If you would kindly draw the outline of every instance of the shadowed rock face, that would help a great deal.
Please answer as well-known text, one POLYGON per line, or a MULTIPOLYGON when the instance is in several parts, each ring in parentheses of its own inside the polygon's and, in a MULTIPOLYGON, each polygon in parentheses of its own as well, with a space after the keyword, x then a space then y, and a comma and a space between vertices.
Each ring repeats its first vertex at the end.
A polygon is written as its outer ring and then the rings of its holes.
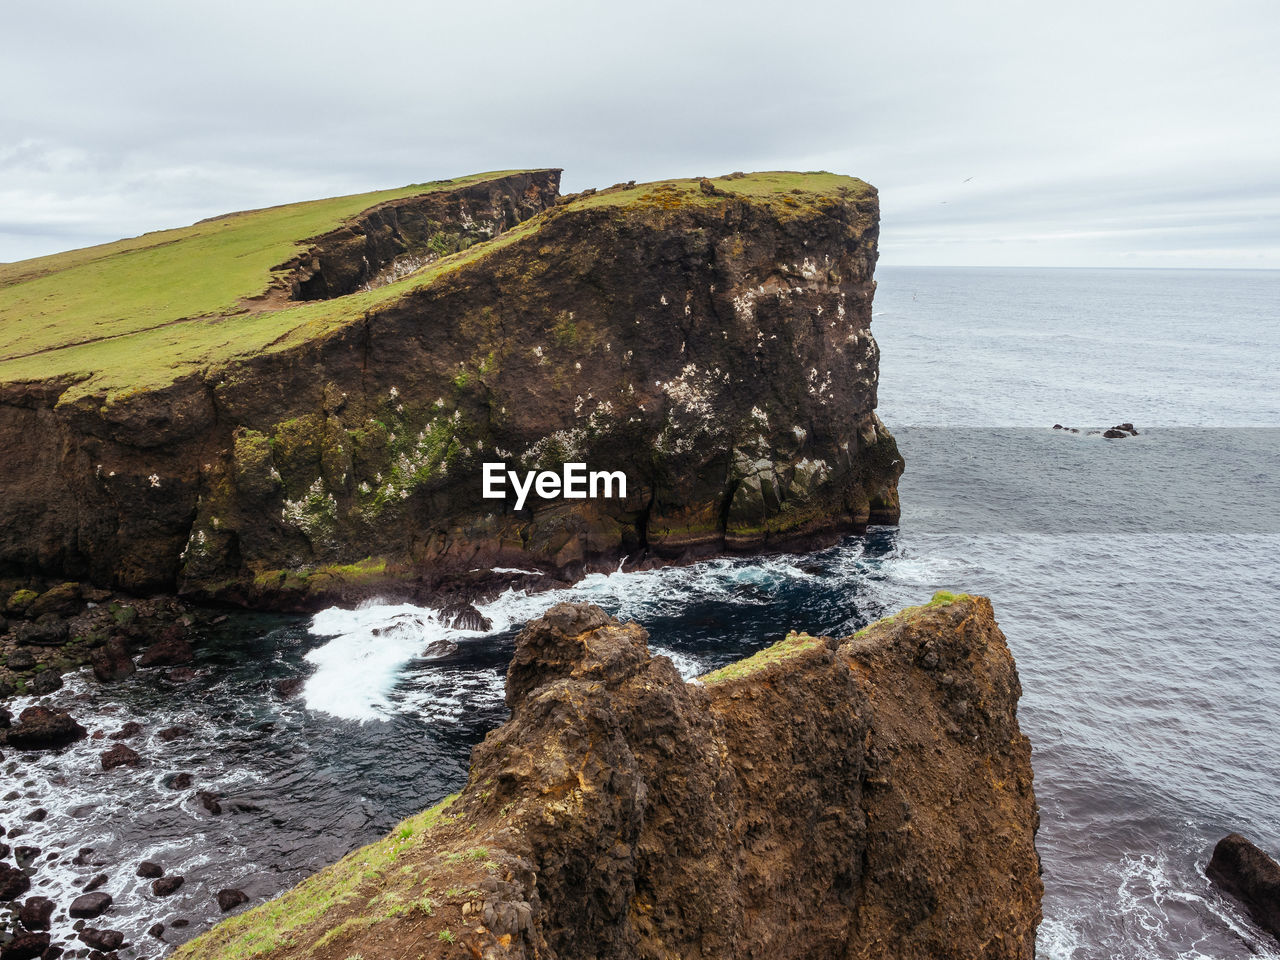
POLYGON ((879 223, 876 194, 863 184, 765 198, 727 186, 708 194, 636 187, 553 205, 559 172, 542 170, 376 208, 351 225, 317 240, 268 297, 339 298, 425 250, 446 252, 496 234, 489 250, 311 340, 138 394, 57 403, 66 383, 0 384, 0 567, 85 579, 136 591, 171 590, 265 606, 305 608, 369 595, 422 592, 477 568, 530 565, 569 578, 627 557, 666 561, 725 551, 773 548, 896 521, 901 456, 875 413, 879 353, 869 330, 879 223), (525 510, 481 496, 481 465, 490 460, 524 471, 580 462, 627 476, 626 499, 531 500, 525 510))
POLYGON ((642 627, 618 622, 591 605, 558 604, 524 630, 507 679, 512 718, 475 749, 468 785, 456 799, 314 878, 272 905, 223 924, 178 953, 191 959, 232 955, 281 916, 315 916, 327 896, 335 899, 319 920, 279 929, 269 957, 477 956, 491 958, 937 958, 1032 958, 1041 896, 1029 743, 1017 729, 1017 672, 985 598, 945 597, 842 640, 794 635, 769 651, 692 684, 683 682, 668 659, 650 657, 642 627))
POLYGON ((1217 843, 1206 871, 1207 876, 1222 889, 1242 903, 1257 924, 1280 941, 1280 864, 1249 840, 1237 833, 1230 833, 1217 843))

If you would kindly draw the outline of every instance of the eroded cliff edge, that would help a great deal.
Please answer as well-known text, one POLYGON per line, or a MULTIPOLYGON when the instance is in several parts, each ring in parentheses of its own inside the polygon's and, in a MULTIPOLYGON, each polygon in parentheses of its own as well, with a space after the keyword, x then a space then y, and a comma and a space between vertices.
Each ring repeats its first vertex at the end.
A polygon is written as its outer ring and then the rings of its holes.
POLYGON ((826 174, 762 174, 634 186, 557 199, 558 170, 508 174, 382 204, 317 238, 230 313, 24 353, 0 365, 0 572, 78 579, 139 592, 168 590, 259 605, 304 608, 405 585, 407 590, 496 565, 531 567, 569 577, 625 557, 670 560, 729 550, 768 548, 896 520, 901 456, 875 413, 879 355, 870 328, 879 213, 875 190, 858 180, 826 174), (515 469, 554 469, 567 460, 627 473, 627 500, 537 501, 524 510, 481 497, 481 463, 501 459, 515 469), (33 379, 46 357, 66 357, 61 373, 33 379), (105 356, 115 367, 111 382, 95 366, 105 356))
POLYGON ((841 641, 793 634, 776 646, 691 684, 683 682, 668 659, 650 657, 642 627, 613 620, 591 605, 558 604, 522 632, 506 682, 511 718, 474 750, 468 784, 461 792, 269 903, 223 923, 177 952, 187 960, 239 957, 398 958, 408 957, 561 958, 1032 958, 1042 890, 1034 838, 1038 824, 1028 742, 1017 726, 1017 671, 986 598, 939 594, 926 606, 909 609, 841 641))

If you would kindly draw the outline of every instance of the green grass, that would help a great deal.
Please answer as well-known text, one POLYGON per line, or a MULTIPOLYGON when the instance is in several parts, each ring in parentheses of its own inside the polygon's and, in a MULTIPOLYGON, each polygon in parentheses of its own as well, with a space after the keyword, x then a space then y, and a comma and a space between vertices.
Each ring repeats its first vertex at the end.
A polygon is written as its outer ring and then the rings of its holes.
POLYGON ((946 591, 937 591, 927 603, 905 608, 893 614, 863 628, 856 633, 855 637, 863 636, 876 627, 901 621, 917 615, 927 610, 948 606, 955 603, 969 601, 973 599, 971 595, 946 591))
POLYGON ((304 249, 306 240, 333 228, 377 203, 498 177, 504 173, 480 174, 455 180, 240 213, 173 230, 0 267, 0 384, 58 379, 73 384, 61 395, 62 404, 102 393, 110 403, 253 356, 285 350, 324 335, 457 269, 536 232, 547 218, 571 211, 611 207, 662 210, 718 204, 735 195, 774 205, 780 212, 809 210, 834 196, 869 197, 875 191, 861 180, 833 174, 767 172, 712 180, 721 196, 704 196, 696 179, 663 181, 576 198, 569 206, 536 216, 495 238, 439 260, 397 282, 339 298, 247 313, 242 302, 263 292, 273 279, 272 268, 304 249))
POLYGON ((792 631, 781 641, 748 657, 707 674, 699 678, 703 684, 712 684, 751 676, 776 663, 780 663, 805 651, 824 646, 824 640, 806 634, 792 631))
POLYGON ((236 352, 236 342, 244 335, 258 349, 309 317, 304 314, 276 324, 278 314, 227 316, 243 310, 242 301, 263 293, 273 280, 273 269, 307 247, 306 241, 335 228, 377 204, 505 176, 505 171, 238 213, 176 229, 21 262, 0 265, 0 327, 4 332, 0 355, 0 380, 13 381, 60 376, 82 376, 99 368, 132 367, 141 387, 152 385, 145 373, 168 360, 198 360, 236 352))
MULTIPOLYGON (((222 922, 206 933, 186 944, 174 954, 175 960, 247 960, 293 942, 293 935, 344 904, 368 899, 362 889, 367 882, 378 879, 391 868, 400 852, 411 845, 423 842, 425 835, 460 794, 453 794, 428 810, 407 819, 387 837, 353 852, 274 900, 222 922)), ((338 936, 375 922, 366 916, 357 916, 334 928, 320 942, 326 942, 338 936)))

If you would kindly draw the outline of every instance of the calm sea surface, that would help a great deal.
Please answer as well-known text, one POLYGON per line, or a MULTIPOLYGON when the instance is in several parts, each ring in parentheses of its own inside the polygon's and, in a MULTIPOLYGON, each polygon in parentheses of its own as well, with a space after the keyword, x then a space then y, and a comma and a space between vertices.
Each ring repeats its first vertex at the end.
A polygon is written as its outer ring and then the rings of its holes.
POLYGON ((130 717, 148 717, 143 769, 100 772, 93 742, 30 763, 1 765, 12 799, 0 800, 0 822, 9 825, 37 805, 51 810, 20 842, 43 847, 34 891, 64 897, 102 869, 117 903, 111 925, 130 934, 137 957, 167 950, 142 932, 154 921, 191 920, 166 936, 175 943, 217 919, 212 892, 233 885, 264 899, 461 785, 472 745, 503 718, 502 679, 518 625, 560 598, 587 598, 649 627, 652 644, 691 676, 740 657, 796 629, 840 635, 942 588, 989 594, 1018 662, 1024 689, 1020 721, 1033 742, 1046 890, 1039 955, 1051 958, 1280 958, 1280 950, 1206 883, 1202 871, 1215 840, 1233 828, 1280 855, 1280 485, 1280 272, 938 269, 882 267, 873 329, 882 347, 881 412, 907 457, 901 528, 877 530, 820 553, 589 578, 571 590, 532 596, 509 594, 481 609, 495 621, 490 634, 462 634, 438 626, 430 609, 376 606, 297 619, 238 616, 201 651, 201 674, 178 695, 147 670, 110 689, 76 678, 52 698, 108 732, 130 717), (158 902, 132 870, 141 859, 156 859, 188 880, 176 896, 158 902), (224 797, 218 818, 166 783, 178 771, 224 797), (302 696, 285 701, 270 692, 273 680, 307 674, 302 696), (1132 420, 1140 436, 1111 442, 1087 431, 1132 420), (428 641, 447 636, 459 644, 449 657, 422 659, 428 641), (172 723, 190 726, 198 736, 164 743, 153 734, 172 723), (108 867, 74 867, 69 858, 85 845, 108 867), (1050 429, 1055 422, 1081 429, 1075 436, 1050 429))

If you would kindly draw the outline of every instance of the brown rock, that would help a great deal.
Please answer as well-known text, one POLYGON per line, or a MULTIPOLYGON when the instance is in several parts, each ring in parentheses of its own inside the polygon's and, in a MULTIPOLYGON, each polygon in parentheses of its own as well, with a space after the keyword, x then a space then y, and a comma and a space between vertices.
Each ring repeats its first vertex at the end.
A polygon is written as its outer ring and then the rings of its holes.
POLYGON ((103 683, 114 682, 124 679, 133 674, 136 668, 122 637, 114 634, 105 644, 94 651, 90 658, 91 667, 96 678, 103 683))
POLYGON ((64 617, 70 616, 77 612, 82 605, 81 590, 79 583, 67 582, 54 587, 43 593, 33 601, 27 611, 27 616, 33 619, 49 613, 64 617))
POLYGON ((102 753, 100 758, 102 769, 108 771, 123 766, 136 767, 141 765, 141 757, 137 752, 120 742, 102 753))
POLYGON ((151 886, 153 894, 163 897, 172 895, 184 884, 184 877, 180 876, 168 876, 154 880, 151 886))
MULTIPOLYGON (((326 955, 348 956, 365 943, 389 944, 389 955, 450 956, 434 932, 449 926, 470 955, 506 960, 539 956, 573 960, 628 960, 640 956, 789 960, 836 957, 930 960, 941 957, 1032 960, 1042 892, 1034 840, 1037 821, 1028 743, 1017 728, 1017 671, 986 599, 943 595, 844 640, 792 635, 773 649, 689 684, 666 658, 650 656, 644 630, 587 605, 558 604, 520 633, 506 683, 511 717, 474 749, 468 783, 410 856, 440 892, 434 917, 373 915, 366 904, 388 881, 362 877, 359 856, 328 869, 316 882, 351 884, 352 898, 314 928, 293 929, 288 953, 302 955, 349 919, 360 933, 328 937, 326 955)), ((192 958, 217 957, 217 938, 193 943, 192 958)), ((273 909, 287 917, 288 899, 273 909)))
POLYGON ((241 904, 248 902, 248 897, 243 891, 232 888, 218 891, 216 898, 220 911, 224 913, 231 911, 241 904))
POLYGON ((1238 833, 1230 833, 1217 843, 1205 874, 1223 890, 1243 904, 1254 922, 1280 941, 1280 864, 1265 852, 1238 833))
POLYGON ((0 862, 0 902, 15 900, 27 892, 31 885, 30 878, 21 870, 4 863, 0 862))
POLYGON ((106 930, 89 927, 85 927, 78 932, 79 939, 92 949, 107 952, 119 949, 124 944, 124 936, 120 931, 106 930))
POLYGON ((138 667, 167 666, 176 666, 189 663, 194 657, 194 651, 185 637, 183 627, 174 625, 165 630, 160 639, 145 650, 138 661, 138 667))
POLYGON ((27 899, 18 914, 20 922, 30 931, 49 930, 54 904, 48 897, 37 896, 27 899))
POLYGON ((164 874, 164 869, 160 865, 150 861, 144 861, 139 864, 136 872, 136 876, 150 879, 161 878, 164 874))
POLYGON ((101 892, 89 892, 81 895, 73 900, 69 908, 69 914, 72 918, 83 919, 94 919, 103 914, 111 905, 113 901, 111 895, 101 892))
POLYGON ((8 741, 11 746, 20 749, 38 750, 58 748, 84 738, 88 732, 64 710, 32 705, 23 710, 16 724, 9 730, 8 741))
POLYGON ((26 932, 17 934, 12 941, 0 948, 0 960, 34 960, 41 957, 50 947, 50 935, 45 932, 26 932))
POLYGON ((121 729, 109 735, 109 739, 116 740, 122 740, 131 738, 142 732, 144 728, 141 723, 134 721, 128 721, 123 725, 121 729))

